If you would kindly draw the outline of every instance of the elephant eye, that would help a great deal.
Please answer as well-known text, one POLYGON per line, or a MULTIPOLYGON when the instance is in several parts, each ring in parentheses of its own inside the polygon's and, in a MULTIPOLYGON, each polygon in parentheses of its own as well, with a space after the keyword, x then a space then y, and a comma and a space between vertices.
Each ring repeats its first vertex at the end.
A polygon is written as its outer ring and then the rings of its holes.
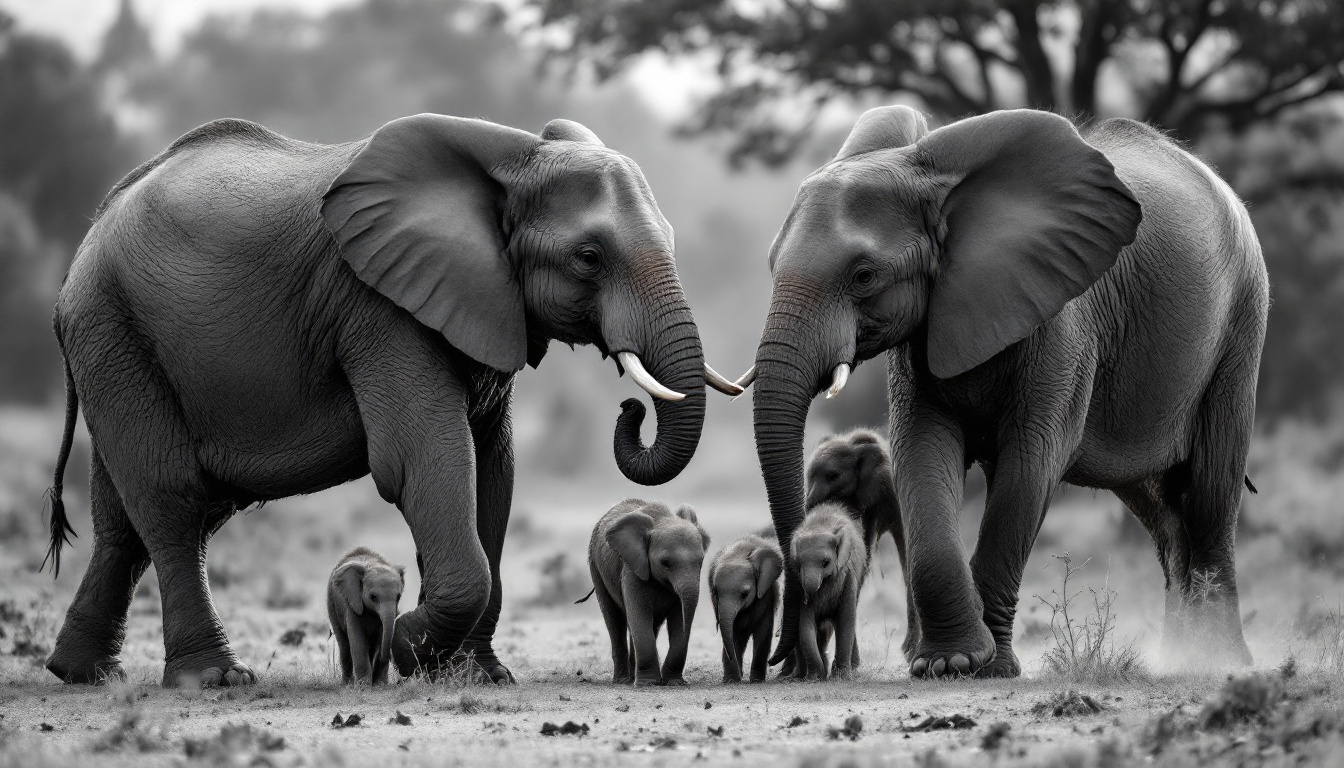
POLYGON ((580 269, 587 272, 595 271, 600 266, 601 260, 601 255, 599 250, 596 246, 588 245, 580 248, 574 255, 574 260, 580 269))
POLYGON ((832 562, 830 558, 825 558, 822 563, 822 568, 827 568, 831 566, 832 562))
POLYGON ((664 558, 660 560, 660 565, 665 569, 670 569, 672 566, 672 561, 668 558, 664 558))
POLYGON ((876 273, 871 267, 862 267, 855 271, 853 278, 854 283, 859 286, 864 287, 871 285, 876 278, 876 273))

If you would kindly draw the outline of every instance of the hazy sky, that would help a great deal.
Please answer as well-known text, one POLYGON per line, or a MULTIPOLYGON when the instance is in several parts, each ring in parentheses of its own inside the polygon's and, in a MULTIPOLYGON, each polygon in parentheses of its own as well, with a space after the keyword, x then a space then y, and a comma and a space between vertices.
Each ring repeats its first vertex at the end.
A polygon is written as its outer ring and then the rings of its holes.
MULTIPOLYGON (((84 59, 91 58, 96 52, 100 39, 114 18, 120 5, 120 0, 0 0, 0 7, 15 16, 22 28, 59 37, 65 41, 84 59)), ((261 7, 293 8, 316 12, 341 5, 353 4, 356 0, 134 0, 134 7, 151 30, 160 53, 173 51, 184 32, 196 26, 203 17, 212 14, 246 11, 261 7)))
MULTIPOLYGON (((58 37, 64 41, 84 60, 90 60, 96 54, 101 38, 116 16, 121 0, 0 0, 0 8, 14 16, 22 29, 58 37)), ((160 55, 175 52, 183 35, 198 25, 202 18, 212 14, 244 13, 262 7, 296 9, 316 14, 338 6, 355 4, 361 0, 132 0, 138 15, 150 29, 160 55)), ((687 110, 694 95, 705 90, 706 77, 687 64, 671 65, 654 56, 637 63, 631 74, 639 92, 648 106, 665 118, 680 117, 687 110)))

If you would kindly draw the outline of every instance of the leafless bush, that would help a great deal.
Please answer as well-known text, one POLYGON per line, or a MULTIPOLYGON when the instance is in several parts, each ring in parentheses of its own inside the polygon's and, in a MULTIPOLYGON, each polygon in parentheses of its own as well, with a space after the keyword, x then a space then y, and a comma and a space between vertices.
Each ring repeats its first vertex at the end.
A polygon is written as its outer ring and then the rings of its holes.
POLYGON ((571 562, 566 552, 557 552, 542 560, 538 566, 539 576, 537 593, 527 602, 531 605, 545 607, 552 607, 570 604, 587 593, 590 588, 588 576, 583 569, 571 562))
POLYGON ((1071 591, 1070 581, 1090 560, 1074 567, 1069 552, 1054 557, 1062 566, 1061 587, 1051 592, 1052 600, 1035 595, 1051 612, 1049 625, 1053 644, 1043 658, 1046 673, 1071 682, 1105 683, 1143 678, 1148 675, 1138 650, 1132 642, 1117 646, 1115 639, 1115 622, 1114 603, 1117 593, 1109 589, 1109 572, 1103 589, 1085 588, 1091 597, 1090 611, 1084 601, 1080 601, 1083 590, 1071 591))

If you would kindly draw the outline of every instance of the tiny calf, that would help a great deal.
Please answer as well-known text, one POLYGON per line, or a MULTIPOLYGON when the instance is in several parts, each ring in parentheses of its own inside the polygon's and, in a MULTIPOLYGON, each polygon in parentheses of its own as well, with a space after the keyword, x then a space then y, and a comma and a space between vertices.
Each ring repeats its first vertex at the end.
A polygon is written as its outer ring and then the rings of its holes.
POLYGON ((839 677, 848 677, 857 664, 856 615, 858 599, 868 566, 867 551, 860 528, 847 508, 840 504, 824 503, 813 508, 795 531, 791 542, 788 565, 798 578, 804 592, 799 622, 799 646, 808 679, 826 679, 828 672, 824 651, 833 631, 836 638, 834 674, 839 677))
POLYGON ((755 535, 748 535, 732 543, 718 554, 708 570, 708 583, 723 644, 723 682, 742 682, 742 664, 748 641, 754 641, 750 681, 765 680, 776 611, 779 600, 778 579, 783 569, 783 557, 777 542, 755 535))
POLYGON ((683 506, 673 512, 663 504, 628 498, 611 508, 595 525, 589 545, 589 564, 597 600, 611 639, 614 684, 657 685, 685 685, 683 677, 692 620, 698 602, 702 564, 710 537, 699 524, 693 509, 683 506), (666 621, 670 643, 660 671, 656 643, 657 630, 666 621))
POLYGON ((404 566, 392 565, 376 552, 364 547, 357 547, 344 555, 333 570, 328 585, 327 606, 332 632, 338 645, 343 682, 387 683, 398 604, 404 588, 404 566))

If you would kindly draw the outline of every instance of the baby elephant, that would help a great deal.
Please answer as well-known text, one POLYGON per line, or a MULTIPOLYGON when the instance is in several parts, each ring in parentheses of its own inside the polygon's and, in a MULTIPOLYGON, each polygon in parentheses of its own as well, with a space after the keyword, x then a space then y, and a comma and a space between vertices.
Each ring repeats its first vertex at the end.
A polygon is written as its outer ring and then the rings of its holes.
POLYGON ((865 544, 870 551, 883 532, 891 532, 903 560, 904 550, 899 512, 891 470, 891 457, 888 442, 876 432, 866 429, 857 429, 847 433, 827 436, 816 448, 809 459, 806 472, 807 486, 806 507, 810 509, 825 502, 837 502, 845 505, 852 516, 856 516, 863 530, 865 544))
POLYGON ((611 639, 614 682, 639 685, 685 685, 683 677, 691 626, 699 595, 701 568, 710 537, 699 525, 694 511, 685 505, 673 513, 665 505, 630 498, 615 505, 596 523, 589 546, 589 563, 597 599, 611 639), (668 624, 669 648, 660 673, 656 643, 657 632, 664 622, 668 624))
POLYGON ((750 535, 732 543, 718 555, 710 566, 708 577, 710 591, 723 644, 723 682, 742 682, 741 666, 748 640, 753 640, 753 654, 750 681, 765 680, 779 592, 778 580, 783 568, 783 558, 778 544, 757 535, 750 535))
POLYGON ((387 683, 391 649, 399 599, 404 589, 404 567, 392 565, 376 552, 364 547, 357 547, 343 556, 331 574, 328 587, 327 605, 330 624, 338 646, 344 683, 357 682, 387 683))
POLYGON ((825 503, 813 508, 796 530, 791 543, 789 566, 796 573, 803 588, 803 601, 799 623, 799 644, 808 679, 826 679, 827 667, 823 652, 833 629, 836 638, 834 675, 847 678, 855 666, 857 603, 867 568, 867 551, 859 528, 844 505, 825 503))

